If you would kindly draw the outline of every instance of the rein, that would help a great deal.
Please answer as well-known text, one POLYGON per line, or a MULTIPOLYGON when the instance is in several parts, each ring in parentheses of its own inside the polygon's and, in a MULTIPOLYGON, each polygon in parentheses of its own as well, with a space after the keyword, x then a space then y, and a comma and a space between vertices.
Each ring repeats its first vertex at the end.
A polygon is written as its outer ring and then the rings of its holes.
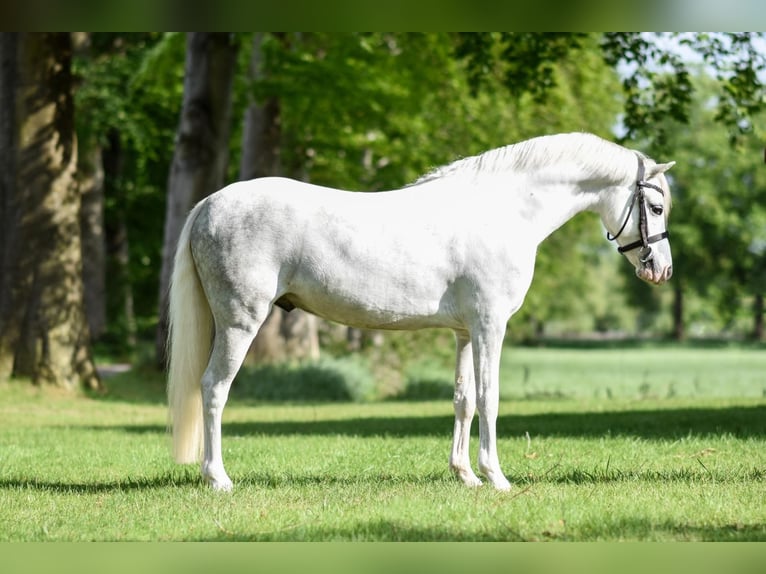
POLYGON ((618 232, 613 236, 607 231, 606 237, 610 241, 616 240, 623 232, 633 211, 632 206, 635 201, 638 205, 639 211, 639 227, 640 239, 631 243, 618 247, 618 253, 624 253, 640 247, 642 249, 639 256, 641 262, 646 263, 651 257, 651 250, 648 245, 669 237, 669 233, 667 229, 661 233, 649 236, 647 224, 647 209, 644 188, 650 188, 660 192, 664 197, 664 191, 658 186, 644 180, 644 167, 642 159, 638 158, 639 165, 636 189, 630 201, 630 208, 626 217, 618 232))

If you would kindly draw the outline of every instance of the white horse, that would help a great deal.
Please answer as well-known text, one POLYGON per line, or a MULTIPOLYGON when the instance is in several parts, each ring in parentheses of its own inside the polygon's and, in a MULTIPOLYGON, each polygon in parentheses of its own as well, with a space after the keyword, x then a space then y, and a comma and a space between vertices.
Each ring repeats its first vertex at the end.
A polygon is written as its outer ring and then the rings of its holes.
POLYGON ((281 178, 265 178, 235 183, 199 202, 190 213, 178 241, 170 295, 170 356, 168 393, 175 459, 183 463, 201 460, 202 477, 215 489, 230 490, 233 485, 224 468, 221 446, 221 418, 231 384, 256 333, 274 305, 289 309, 297 307, 328 319, 356 327, 382 329, 450 328, 455 332, 457 352, 454 399, 455 425, 449 467, 465 485, 476 486, 482 483, 470 466, 468 444, 473 414, 478 406, 480 429, 478 471, 498 490, 511 488, 498 461, 495 430, 499 397, 499 359, 507 321, 520 308, 532 280, 537 245, 574 215, 585 210, 598 212, 611 240, 621 237, 620 248, 642 279, 659 285, 671 277, 671 253, 666 230, 671 196, 663 173, 674 163, 658 164, 644 155, 589 134, 575 133, 540 137, 456 161, 399 190, 373 193, 352 193, 281 178))

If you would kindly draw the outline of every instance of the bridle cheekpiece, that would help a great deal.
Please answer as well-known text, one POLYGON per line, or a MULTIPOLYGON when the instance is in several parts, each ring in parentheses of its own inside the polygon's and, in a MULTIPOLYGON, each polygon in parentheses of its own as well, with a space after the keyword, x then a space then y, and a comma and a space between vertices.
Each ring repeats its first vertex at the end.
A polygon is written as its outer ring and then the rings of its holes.
POLYGON ((639 210, 639 227, 640 239, 625 245, 618 247, 618 253, 624 253, 640 247, 639 260, 643 263, 647 263, 651 258, 651 251, 650 244, 660 241, 669 237, 669 233, 667 229, 661 233, 649 236, 647 222, 647 208, 644 190, 646 188, 650 188, 660 192, 664 197, 664 192, 660 187, 645 180, 644 179, 644 167, 642 159, 638 158, 639 165, 636 189, 630 201, 630 206, 626 217, 622 225, 619 230, 615 235, 611 235, 608 231, 606 236, 609 241, 614 241, 623 233, 629 220, 633 210, 633 203, 636 202, 639 210))

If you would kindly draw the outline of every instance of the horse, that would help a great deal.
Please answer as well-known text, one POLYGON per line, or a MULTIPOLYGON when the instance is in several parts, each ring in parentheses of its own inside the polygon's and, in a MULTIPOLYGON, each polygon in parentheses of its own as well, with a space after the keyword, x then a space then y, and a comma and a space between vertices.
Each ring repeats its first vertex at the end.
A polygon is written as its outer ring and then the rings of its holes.
POLYGON ((469 460, 470 429, 476 409, 479 415, 478 471, 495 489, 511 489, 498 458, 496 428, 499 404, 499 362, 507 322, 522 304, 532 281, 537 247, 547 236, 583 210, 597 212, 607 233, 644 281, 660 285, 672 277, 672 263, 667 224, 672 199, 664 173, 676 162, 658 163, 643 154, 585 132, 542 136, 461 159, 434 170, 402 189, 364 193, 344 191, 279 177, 267 177, 230 184, 199 202, 190 212, 178 240, 169 296, 169 334, 168 400, 174 459, 181 464, 201 461, 201 476, 215 490, 230 491, 233 485, 223 464, 221 441, 222 415, 231 385, 251 343, 274 305, 288 310, 298 308, 332 321, 360 328, 391 329, 448 328, 455 334, 454 427, 449 468, 464 485, 482 485, 469 460))

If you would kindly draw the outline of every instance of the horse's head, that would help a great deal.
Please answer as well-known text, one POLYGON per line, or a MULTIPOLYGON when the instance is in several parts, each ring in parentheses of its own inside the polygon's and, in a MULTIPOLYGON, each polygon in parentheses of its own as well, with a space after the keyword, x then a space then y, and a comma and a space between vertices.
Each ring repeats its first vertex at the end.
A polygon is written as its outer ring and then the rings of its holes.
POLYGON ((619 250, 634 266, 638 277, 648 282, 659 285, 669 280, 672 274, 672 259, 667 228, 668 217, 671 204, 670 191, 664 173, 673 166, 675 162, 658 164, 649 159, 639 156, 639 167, 637 179, 630 188, 627 195, 628 199, 622 208, 616 207, 604 221, 608 229, 617 229, 616 233, 608 232, 606 237, 610 240, 618 240, 619 250))

